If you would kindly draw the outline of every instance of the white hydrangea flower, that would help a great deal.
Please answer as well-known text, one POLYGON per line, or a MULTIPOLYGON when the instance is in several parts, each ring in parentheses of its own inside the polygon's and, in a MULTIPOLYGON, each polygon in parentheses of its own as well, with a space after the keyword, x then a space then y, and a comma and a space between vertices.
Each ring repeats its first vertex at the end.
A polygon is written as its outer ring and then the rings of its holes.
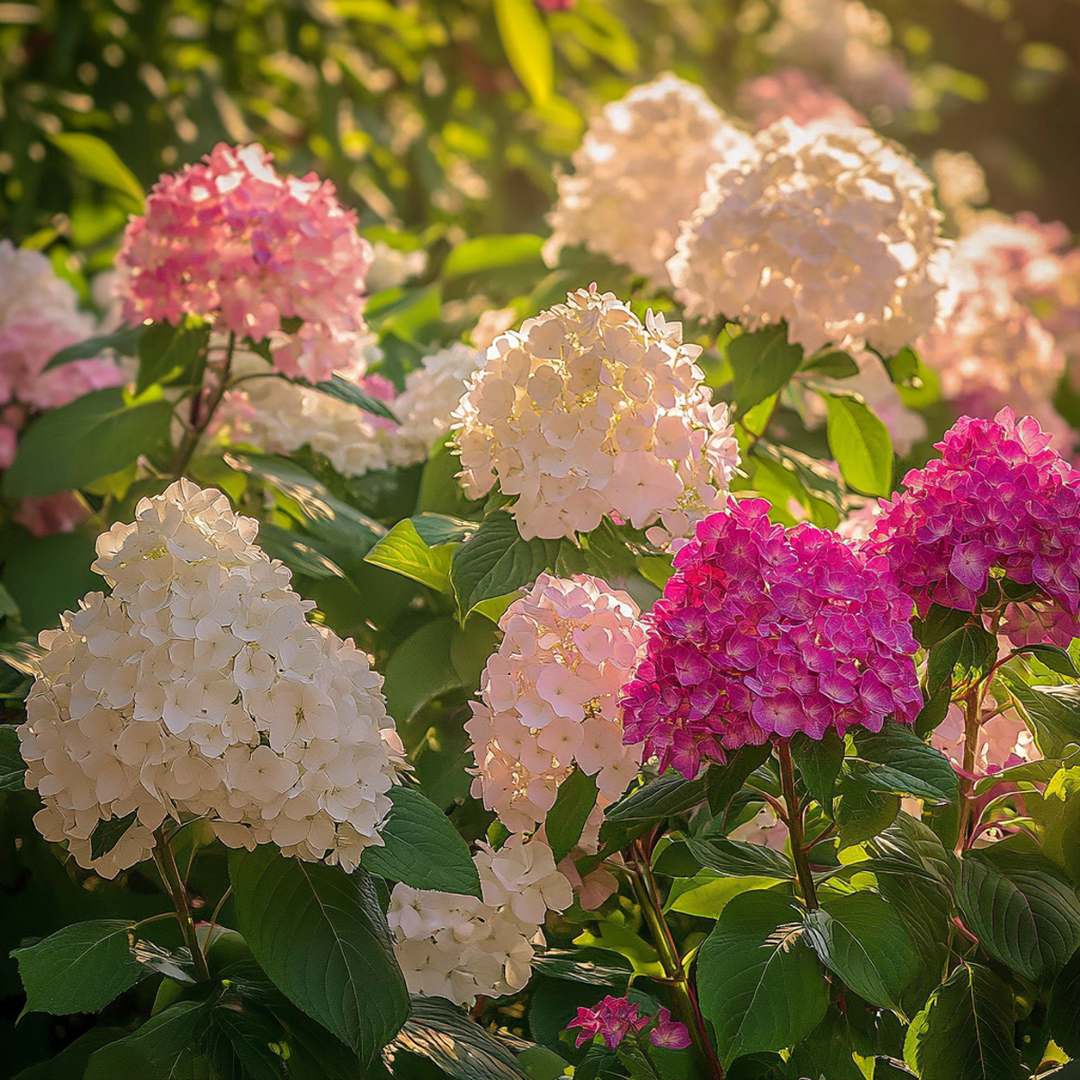
POLYGON ((624 302, 593 287, 570 294, 567 300, 497 338, 453 415, 462 465, 461 482, 470 498, 482 497, 498 479, 502 494, 519 497, 511 509, 523 537, 552 539, 595 530, 604 515, 616 515, 641 529, 662 519, 667 536, 685 536, 695 520, 722 506, 739 457, 725 405, 711 406, 711 394, 695 361, 701 347, 682 343, 681 323, 666 324, 662 315, 647 312, 644 326, 624 302))
POLYGON ((392 409, 401 422, 400 426, 390 432, 388 457, 391 465, 407 466, 425 461, 437 439, 447 435, 451 425, 451 414, 466 391, 470 379, 483 364, 483 354, 462 343, 456 343, 423 358, 421 367, 406 375, 406 389, 392 402, 392 409))
POLYGON ((735 164, 751 151, 751 138, 716 107, 701 89, 669 73, 634 89, 624 98, 606 106, 589 126, 581 146, 573 156, 575 173, 558 179, 559 202, 548 218, 554 232, 543 252, 550 266, 557 262, 559 250, 567 244, 584 244, 589 250, 602 253, 665 286, 669 281, 664 263, 673 252, 680 222, 693 211, 704 188, 706 169, 715 163, 735 164))
POLYGON ((637 773, 641 747, 625 745, 617 697, 643 653, 646 635, 638 607, 626 592, 611 590, 604 582, 585 574, 566 580, 541 573, 531 591, 511 604, 498 622, 505 635, 497 652, 490 657, 481 678, 481 703, 470 702, 474 717, 465 724, 477 768, 472 790, 512 833, 530 832, 543 821, 556 799, 558 786, 576 766, 595 778, 602 797, 616 800, 637 773))
POLYGON ((483 899, 434 891, 417 890, 399 882, 392 891, 387 920, 395 941, 395 952, 410 993, 443 998, 467 1007, 479 996, 501 997, 521 990, 530 978, 534 943, 542 943, 541 926, 548 910, 562 910, 572 903, 571 886, 556 868, 550 847, 539 839, 527 841, 513 835, 497 852, 484 842, 473 857, 481 880, 483 899))
POLYGON ((699 207, 684 225, 669 267, 678 297, 690 313, 711 318, 721 314, 755 328, 787 319, 790 339, 811 353, 830 343, 846 349, 867 344, 891 356, 931 326, 940 285, 940 212, 935 208, 932 184, 900 147, 865 128, 819 120, 803 127, 784 117, 756 135, 756 157, 739 168, 712 167, 699 207))
POLYGON ((365 291, 370 294, 401 286, 410 279, 424 273, 427 266, 427 253, 422 250, 406 252, 392 247, 380 240, 372 244, 372 260, 365 276, 365 291))
POLYGON ((118 524, 98 538, 95 568, 112 587, 112 596, 90 592, 76 611, 62 616, 62 629, 40 634, 45 656, 27 702, 27 722, 18 729, 30 787, 37 789, 46 806, 34 819, 48 841, 66 840, 78 863, 108 877, 150 856, 156 830, 167 817, 207 817, 220 838, 231 848, 274 842, 287 854, 356 868, 363 847, 383 843, 377 830, 390 808, 389 796, 403 752, 368 656, 304 618, 313 605, 290 589, 290 572, 256 546, 257 521, 234 514, 222 493, 180 479, 159 496, 139 502, 133 524, 118 524), (134 814, 135 819, 115 848, 95 860, 90 839, 99 823, 134 814))

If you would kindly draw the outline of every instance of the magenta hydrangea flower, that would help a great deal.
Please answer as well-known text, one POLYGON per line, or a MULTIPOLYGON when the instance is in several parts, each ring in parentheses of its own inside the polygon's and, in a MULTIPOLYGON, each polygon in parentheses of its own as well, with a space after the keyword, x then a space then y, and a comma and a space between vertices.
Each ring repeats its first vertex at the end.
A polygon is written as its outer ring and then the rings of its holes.
POLYGON ((1080 634, 1079 605, 1080 546, 1076 542, 1077 521, 1080 517, 1080 476, 1050 444, 1051 438, 1030 415, 1018 421, 1010 408, 1001 409, 993 421, 962 417, 936 446, 942 456, 903 478, 906 490, 884 503, 868 544, 885 556, 922 616, 934 604, 974 612, 995 570, 1017 584, 1035 586, 1040 594, 1024 605, 1007 607, 1004 627, 1017 645, 1050 639, 1063 646, 1080 634))
POLYGON ((256 341, 270 338, 275 365, 285 374, 322 382, 336 369, 348 368, 362 331, 364 279, 372 258, 371 247, 357 232, 357 215, 339 204, 333 184, 310 174, 302 178, 279 175, 272 166, 272 155, 257 144, 238 148, 219 143, 202 161, 160 179, 147 200, 145 215, 129 222, 117 263, 123 276, 124 316, 128 321, 163 320, 176 324, 183 315, 218 316, 223 328, 256 341), (281 319, 303 319, 303 324, 293 333, 282 332, 281 319))
POLYGON ((668 1009, 661 1007, 659 1011, 655 1027, 649 1033, 649 1040, 654 1046, 672 1049, 684 1049, 690 1046, 691 1040, 688 1027, 680 1022, 671 1020, 671 1015, 668 1009))
POLYGON ((577 1036, 575 1045, 579 1047, 593 1038, 596 1034, 600 1034, 609 1050, 615 1050, 626 1036, 640 1031, 649 1024, 651 1018, 638 1016, 638 1005, 630 1002, 626 997, 616 998, 608 995, 593 1009, 578 1007, 576 1018, 567 1025, 568 1029, 576 1027, 581 1029, 577 1036))
POLYGON ((651 626, 646 654, 623 692, 625 742, 646 742, 645 753, 659 756, 661 770, 669 765, 692 779, 704 757, 723 763, 725 750, 801 732, 820 739, 830 727, 841 734, 856 724, 877 732, 887 716, 911 723, 923 703, 911 654, 918 649, 910 628, 911 603, 897 585, 886 559, 805 522, 790 530, 769 522, 765 500, 745 500, 698 523, 696 538, 679 551, 664 594, 644 620, 651 626))

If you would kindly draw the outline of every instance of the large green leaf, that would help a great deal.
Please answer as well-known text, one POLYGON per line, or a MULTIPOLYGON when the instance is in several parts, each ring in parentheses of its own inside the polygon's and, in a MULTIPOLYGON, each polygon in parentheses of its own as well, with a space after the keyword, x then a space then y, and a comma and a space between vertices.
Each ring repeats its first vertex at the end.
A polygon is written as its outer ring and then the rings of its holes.
POLYGON ((142 393, 155 383, 190 385, 201 383, 205 366, 205 354, 210 338, 210 324, 196 321, 191 325, 172 326, 168 323, 157 323, 144 328, 138 340, 139 365, 135 393, 142 393))
POLYGON ((441 695, 464 686, 462 678, 453 661, 452 645, 458 626, 452 617, 444 616, 423 625, 396 648, 386 664, 384 687, 388 712, 399 724, 404 725, 429 702, 441 695))
POLYGON ((349 875, 340 868, 283 857, 276 849, 266 844, 251 852, 235 851, 230 854, 229 868, 238 927, 262 968, 285 995, 354 1050, 367 1063, 394 1037, 408 1015, 408 996, 403 978, 395 960, 390 934, 369 874, 361 868, 349 875))
POLYGON ((791 739, 791 753, 809 793, 818 803, 827 816, 832 817, 835 787, 844 759, 845 750, 844 743, 832 729, 828 729, 822 739, 814 739, 798 731, 791 739))
POLYGON ((1080 1057, 1080 952, 1076 952, 1059 974, 1053 984, 1050 1000, 1049 1023, 1053 1039, 1066 1053, 1075 1058, 1080 1057))
POLYGON ((903 992, 918 972, 919 955, 898 914, 885 900, 873 893, 863 891, 825 900, 820 910, 807 913, 804 920, 809 941, 823 963, 866 1000, 882 1008, 900 1009, 903 992))
POLYGON ((600 840, 621 848, 629 839, 639 836, 649 828, 672 816, 691 809, 705 800, 705 781, 701 778, 689 782, 672 769, 663 775, 636 789, 605 810, 605 819, 600 831, 600 840))
POLYGON ((900 799, 898 795, 876 790, 849 776, 842 779, 838 789, 840 800, 836 813, 836 820, 839 827, 840 849, 846 848, 870 839, 889 827, 895 819, 899 810, 900 799))
POLYGON ((67 1046, 54 1057, 26 1068, 15 1075, 14 1080, 83 1080, 91 1056, 96 1050, 128 1034, 122 1027, 98 1026, 91 1029, 67 1046))
POLYGON ((997 656, 997 639, 982 626, 974 623, 962 626, 934 644, 931 650, 927 668, 927 689, 931 694, 951 680, 953 685, 957 687, 979 681, 988 673, 997 656))
POLYGON ((121 388, 109 388, 91 393, 69 404, 45 413, 31 424, 21 438, 15 460, 4 476, 3 492, 10 497, 43 496, 79 488, 91 481, 118 471, 167 441, 173 407, 171 402, 159 399, 128 405, 121 388))
POLYGON ((345 379, 335 373, 330 379, 313 384, 303 379, 290 380, 320 392, 335 399, 354 406, 367 413, 387 419, 395 423, 401 422, 385 402, 365 392, 353 382, 345 379))
POLYGON ((61 1015, 99 1010, 137 982, 146 973, 132 953, 132 923, 122 920, 96 920, 69 925, 32 946, 13 951, 27 995, 26 1012, 45 1012, 61 1015))
POLYGON ((1053 863, 1036 850, 1023 850, 1001 845, 982 851, 970 851, 963 857, 957 877, 957 897, 964 921, 990 955, 1034 981, 1048 981, 1061 970, 1080 944, 1080 900, 1074 887, 1063 878, 1053 863))
POLYGON ((442 276, 445 281, 487 270, 533 263, 542 268, 541 252, 544 242, 543 237, 533 234, 516 234, 512 235, 494 235, 473 237, 456 246, 448 255, 442 270, 442 276))
POLYGON ((20 753, 20 740, 14 727, 4 723, 0 728, 0 791, 19 791, 26 790, 25 785, 26 764, 20 753))
POLYGON ((112 147, 102 139, 86 133, 74 132, 66 132, 47 136, 49 140, 71 159, 81 174, 110 188, 119 194, 125 209, 137 214, 142 212, 144 205, 144 193, 138 180, 112 147))
POLYGON ((475 535, 453 553, 451 580, 458 604, 459 618, 463 621, 469 612, 481 601, 508 594, 523 586, 531 585, 542 571, 553 568, 559 552, 559 542, 534 538, 527 541, 522 539, 512 516, 502 509, 487 514, 475 535))
POLYGON ((741 893, 726 904, 715 928, 700 949, 697 961, 697 978, 701 1010, 714 1035, 717 1049, 725 1067, 740 1054, 788 1048, 809 1034, 825 1014, 829 999, 821 966, 806 942, 799 908, 785 896, 764 890, 741 893))
POLYGON ((451 563, 456 544, 444 543, 431 546, 421 538, 412 520, 404 519, 396 524, 365 556, 365 561, 408 577, 438 592, 449 591, 451 563))
POLYGON ((32 633, 59 625, 61 611, 77 609, 79 600, 88 592, 102 587, 102 579, 90 569, 96 555, 93 541, 82 532, 56 533, 43 537, 36 537, 21 527, 10 527, 3 535, 4 566, 2 580, 17 605, 24 629, 32 633))
POLYGON ((911 730, 894 723, 886 723, 878 734, 859 728, 854 733, 855 754, 845 759, 845 765, 853 779, 872 790, 910 795, 933 802, 949 802, 956 797, 958 786, 957 777, 948 760, 940 751, 921 740, 911 730))
POLYGON ((1010 666, 999 670, 999 677, 1011 694, 1034 737, 1037 747, 1045 758, 1060 758, 1068 755, 1070 746, 1080 745, 1080 702, 1058 693, 1049 692, 1060 688, 1029 684, 1022 670, 1015 670, 1010 666))
POLYGON ((925 1009, 914 1018, 908 1030, 904 1051, 905 1062, 924 1080, 1020 1080, 1020 1056, 1014 1044, 1015 1011, 1012 990, 992 971, 983 965, 963 963, 933 993, 925 1009))
POLYGON ((729 840, 722 837, 704 835, 697 837, 686 837, 686 844, 690 852, 701 865, 724 876, 763 876, 794 880, 795 868, 790 858, 783 853, 761 845, 729 840))
POLYGON ((542 106, 550 102, 554 88, 554 62, 550 35, 532 0, 493 0, 498 30, 509 64, 536 106, 542 106))
POLYGON ((466 844, 441 809, 418 791, 410 788, 396 787, 388 793, 394 805, 380 831, 386 846, 366 848, 361 861, 365 868, 391 881, 405 883, 413 888, 471 895, 479 898, 481 894, 479 875, 466 844))
POLYGON ((145 329, 143 325, 133 327, 124 326, 108 334, 95 336, 68 346, 54 354, 42 370, 47 371, 78 360, 98 358, 104 351, 113 351, 122 356, 133 356, 137 354, 139 342, 145 329))
POLYGON ((731 340, 727 347, 727 356, 734 374, 734 399, 740 417, 782 388, 798 370, 803 358, 802 346, 788 343, 786 323, 751 333, 745 333, 731 340))
POLYGON ((846 483, 856 490, 868 495, 888 496, 892 489, 893 455, 892 441, 886 426, 865 404, 853 397, 822 394, 827 406, 827 434, 830 451, 837 464, 846 483))
POLYGON ((205 1032, 212 1008, 210 1001, 180 1000, 153 1017, 127 1037, 109 1043, 91 1055, 83 1080, 133 1080, 152 1077, 156 1080, 186 1080, 193 1076, 192 1062, 198 1055, 198 1047, 205 1032))
POLYGON ((768 742, 758 746, 748 745, 727 753, 727 761, 724 765, 714 764, 710 765, 705 775, 707 795, 710 808, 714 816, 723 816, 736 792, 740 790, 751 774, 768 760, 772 752, 772 744, 768 742))
POLYGON ((555 802, 545 819, 545 832, 556 863, 566 857, 579 841, 589 816, 595 806, 598 792, 595 777, 587 775, 577 766, 560 785, 555 802))

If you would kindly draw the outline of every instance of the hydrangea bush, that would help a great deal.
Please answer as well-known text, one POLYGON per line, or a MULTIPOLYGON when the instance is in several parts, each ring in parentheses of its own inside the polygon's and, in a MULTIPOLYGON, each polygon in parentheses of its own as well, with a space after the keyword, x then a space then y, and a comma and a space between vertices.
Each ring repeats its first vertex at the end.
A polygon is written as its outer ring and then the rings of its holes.
POLYGON ((553 192, 549 236, 371 233, 328 181, 285 174, 261 145, 223 145, 158 182, 119 245, 112 308, 98 327, 42 255, 0 241, 0 342, 4 702, 0 786, 13 840, 0 884, 29 901, 12 948, 26 1014, 47 1018, 55 1047, 19 1077, 107 1077, 782 1080, 1029 1080, 1080 1056, 1080 484, 1065 394, 1075 347, 1074 252, 1045 225, 978 220, 953 243, 930 178, 901 146, 874 132, 874 94, 901 109, 908 94, 880 25, 862 3, 783 3, 762 48, 817 71, 763 75, 742 94, 764 121, 756 136, 685 81, 668 74, 600 110, 553 192), (1003 347, 1013 329, 1041 353, 1003 347))

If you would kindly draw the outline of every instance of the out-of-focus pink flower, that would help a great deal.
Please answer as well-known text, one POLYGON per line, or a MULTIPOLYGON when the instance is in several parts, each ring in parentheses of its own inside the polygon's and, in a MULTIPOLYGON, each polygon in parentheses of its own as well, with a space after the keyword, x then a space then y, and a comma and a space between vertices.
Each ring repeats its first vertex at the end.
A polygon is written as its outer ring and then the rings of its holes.
POLYGON ((219 316, 220 327, 256 341, 270 339, 275 364, 284 374, 321 382, 335 370, 348 367, 363 326, 364 279, 372 258, 370 245, 356 232, 356 215, 339 204, 333 184, 310 174, 302 178, 278 175, 271 164, 272 156, 260 146, 235 147, 219 144, 200 162, 159 180, 147 200, 146 214, 129 222, 117 264, 123 275, 124 316, 134 323, 148 318, 176 323, 186 314, 219 316), (283 332, 282 320, 303 319, 296 332, 283 332))
POLYGON ((1051 438, 1031 416, 1018 421, 1007 407, 992 421, 962 417, 936 446, 943 456, 903 478, 906 489, 886 503, 868 544, 886 556, 905 591, 914 598, 919 613, 925 616, 932 603, 974 612, 993 569, 1002 570, 1011 581, 1039 588, 1040 599, 1061 615, 1054 625, 1070 637, 1080 636, 1080 548, 1075 542, 1076 523, 1080 510, 1080 475, 1050 445, 1051 438))
POLYGON ((765 805, 753 818, 732 830, 727 835, 728 839, 759 845, 778 851, 783 851, 789 836, 789 829, 777 816, 770 806, 765 805))
POLYGON ((618 890, 618 880, 604 868, 599 867, 582 877, 573 860, 581 855, 576 848, 558 864, 558 869, 570 882, 574 890, 579 906, 586 911, 594 911, 601 907, 606 900, 618 890))
MULTIPOLYGON (((975 779, 994 774, 1020 763, 1039 760, 1041 756, 1027 727, 1014 711, 1009 710, 984 721, 980 727, 974 762, 974 773, 968 778, 975 779)), ((931 734, 931 744, 947 756, 956 770, 962 772, 965 740, 964 717, 960 706, 951 705, 944 720, 931 734)), ((994 710, 997 704, 991 699, 986 702, 987 709, 994 710)))
POLYGON ((724 750, 764 742, 773 734, 785 739, 798 730, 818 739, 831 727, 841 734, 856 724, 878 731, 887 715, 910 723, 923 703, 911 655, 918 649, 909 624, 911 607, 882 558, 805 522, 790 530, 768 522, 769 503, 746 499, 698 524, 696 537, 674 557, 675 572, 646 620, 650 627, 646 654, 625 689, 622 700, 626 742, 645 742, 645 750, 692 779, 703 758, 724 762, 724 750))
POLYGON ((690 1045, 691 1041, 688 1029, 685 1025, 677 1021, 672 1021, 670 1011, 662 1006, 659 1011, 655 1027, 649 1033, 649 1040, 654 1046, 672 1049, 685 1049, 690 1045))
POLYGON ((63 492, 56 495, 24 498, 15 516, 15 520, 25 527, 34 535, 40 537, 56 533, 70 532, 89 517, 89 509, 71 492, 63 492))
POLYGON ((536 6, 540 9, 547 12, 555 12, 572 10, 576 5, 576 0, 535 0, 536 6))
POLYGON ((767 127, 784 115, 801 125, 817 120, 830 120, 862 126, 869 126, 865 118, 819 79, 798 68, 782 68, 768 75, 761 76, 743 83, 738 92, 741 111, 754 117, 757 129, 767 127))

